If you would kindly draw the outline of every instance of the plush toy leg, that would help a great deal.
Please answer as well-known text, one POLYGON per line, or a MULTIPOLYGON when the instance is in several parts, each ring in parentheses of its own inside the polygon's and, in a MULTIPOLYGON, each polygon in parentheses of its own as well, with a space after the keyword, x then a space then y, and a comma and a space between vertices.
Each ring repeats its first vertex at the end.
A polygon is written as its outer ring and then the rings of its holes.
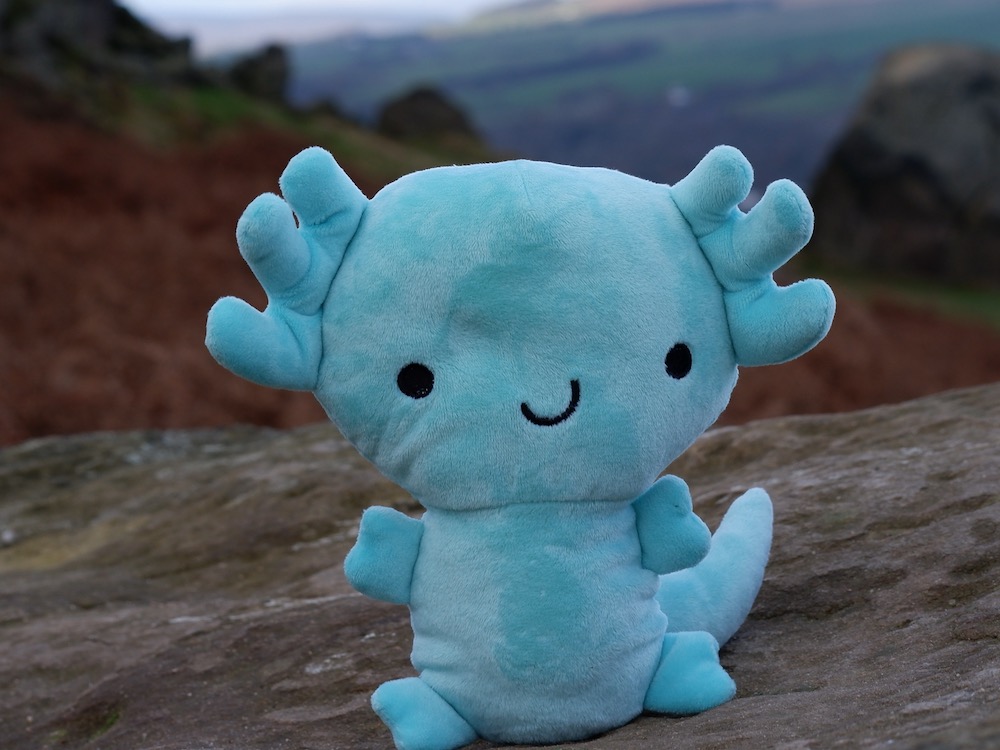
POLYGON ((384 683, 373 694, 371 701, 374 710, 391 731, 397 750, 454 750, 477 740, 477 733, 442 697, 419 678, 413 677, 384 683))
POLYGON ((684 715, 693 714, 712 708, 731 699, 735 693, 735 684, 718 662, 718 642, 707 632, 666 633, 659 665, 654 675, 644 701, 644 708, 653 712, 684 715))

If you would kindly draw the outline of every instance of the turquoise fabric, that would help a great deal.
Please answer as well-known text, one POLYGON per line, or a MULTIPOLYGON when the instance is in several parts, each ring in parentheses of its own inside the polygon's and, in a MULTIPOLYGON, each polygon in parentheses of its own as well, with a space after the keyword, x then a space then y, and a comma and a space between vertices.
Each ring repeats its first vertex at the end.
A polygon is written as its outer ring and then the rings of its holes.
POLYGON ((736 207, 749 192, 753 171, 738 150, 719 146, 676 186, 660 185, 609 170, 520 161, 434 169, 408 175, 367 201, 326 151, 311 148, 294 158, 280 180, 284 199, 268 194, 251 203, 237 227, 239 248, 269 296, 263 313, 232 297, 220 300, 209 314, 206 344, 222 365, 260 384, 313 391, 345 436, 385 474, 405 488, 427 509, 419 520, 382 507, 364 512, 357 544, 344 563, 348 578, 363 594, 410 606, 417 676, 386 683, 372 698, 400 750, 449 750, 481 737, 502 742, 556 742, 583 738, 625 723, 644 710, 682 714, 708 709, 733 697, 734 683, 718 664, 717 649, 743 622, 760 585, 770 546, 771 502, 757 489, 737 501, 714 537, 693 512, 688 487, 677 477, 656 477, 721 414, 736 383, 738 366, 781 362, 804 353, 826 335, 834 312, 833 295, 823 282, 811 280, 779 289, 771 274, 807 242, 813 215, 801 191, 787 180, 773 184, 749 214, 736 207))

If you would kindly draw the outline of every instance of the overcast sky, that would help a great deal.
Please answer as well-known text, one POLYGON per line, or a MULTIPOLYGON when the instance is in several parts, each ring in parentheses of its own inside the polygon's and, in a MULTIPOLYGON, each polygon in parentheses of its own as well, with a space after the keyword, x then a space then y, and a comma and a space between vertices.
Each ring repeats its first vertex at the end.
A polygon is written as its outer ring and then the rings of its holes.
POLYGON ((248 49, 272 42, 285 43, 323 38, 347 31, 382 32, 404 30, 422 25, 460 20, 486 8, 507 4, 502 0, 118 0, 137 15, 169 35, 192 37, 196 54, 204 56, 226 51, 248 49))
POLYGON ((234 15, 340 11, 391 12, 459 17, 481 9, 503 3, 497 0, 120 0, 134 11, 152 19, 174 15, 234 15))

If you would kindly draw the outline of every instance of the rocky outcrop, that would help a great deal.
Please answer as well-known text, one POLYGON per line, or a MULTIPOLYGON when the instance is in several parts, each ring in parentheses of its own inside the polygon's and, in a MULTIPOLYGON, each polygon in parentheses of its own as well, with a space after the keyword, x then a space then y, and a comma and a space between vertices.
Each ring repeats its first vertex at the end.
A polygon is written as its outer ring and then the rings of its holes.
POLYGON ((476 133, 466 114, 440 91, 432 87, 422 85, 388 102, 382 110, 378 118, 377 131, 392 138, 414 138, 418 139, 437 138, 444 136, 456 136, 468 138, 477 138, 476 133))
POLYGON ((987 282, 1000 286, 1000 53, 957 46, 918 46, 900 50, 885 60, 849 128, 834 149, 812 192, 817 221, 810 253, 848 268, 960 282, 987 282))
POLYGON ((282 45, 270 44, 258 51, 238 59, 229 69, 229 77, 235 87, 252 96, 283 104, 290 73, 290 67, 287 53, 282 45))
MULTIPOLYGON (((418 513, 409 497, 379 476, 329 425, 284 432, 242 428, 187 432, 108 433, 32 441, 0 452, 0 725, 6 750, 100 747, 104 750, 220 748, 388 748, 388 734, 368 707, 368 694, 382 681, 408 673, 409 629, 406 608, 367 600, 349 589, 340 567, 364 507, 375 502, 418 513)), ((715 430, 703 436, 671 470, 689 479, 699 512, 713 527, 733 498, 754 484, 769 488, 776 507, 775 543, 767 577, 751 617, 721 656, 740 687, 735 701, 703 714, 683 719, 648 716, 578 747, 866 748, 993 747, 1000 745, 1000 715, 997 711, 1000 626, 1000 384, 845 415, 786 418, 715 430)))
POLYGON ((146 25, 114 0, 0 0, 0 62, 54 88, 76 87, 104 76, 121 76, 153 83, 190 78, 195 74, 189 40, 168 38, 146 25))

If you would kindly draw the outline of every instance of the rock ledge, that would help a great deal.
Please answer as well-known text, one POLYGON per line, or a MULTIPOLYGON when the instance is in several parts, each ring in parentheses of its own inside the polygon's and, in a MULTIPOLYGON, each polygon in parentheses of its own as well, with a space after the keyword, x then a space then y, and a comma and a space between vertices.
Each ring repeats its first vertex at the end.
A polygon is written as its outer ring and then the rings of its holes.
MULTIPOLYGON (((409 629, 406 608, 370 601, 350 591, 340 568, 363 507, 378 502, 417 512, 408 496, 380 477, 331 427, 323 425, 286 432, 241 428, 208 431, 113 433, 32 441, 0 452, 0 723, 8 750, 99 747, 103 750, 256 750, 389 747, 389 736, 368 707, 368 695, 381 681, 408 674, 409 629)), ((579 748, 746 747, 1000 747, 1000 460, 1000 384, 844 415, 786 418, 715 430, 704 436, 672 469, 692 484, 698 510, 713 527, 734 496, 751 486, 765 486, 776 502, 776 536, 769 573, 751 618, 721 656, 740 687, 733 703, 685 720, 647 716, 579 748)))

